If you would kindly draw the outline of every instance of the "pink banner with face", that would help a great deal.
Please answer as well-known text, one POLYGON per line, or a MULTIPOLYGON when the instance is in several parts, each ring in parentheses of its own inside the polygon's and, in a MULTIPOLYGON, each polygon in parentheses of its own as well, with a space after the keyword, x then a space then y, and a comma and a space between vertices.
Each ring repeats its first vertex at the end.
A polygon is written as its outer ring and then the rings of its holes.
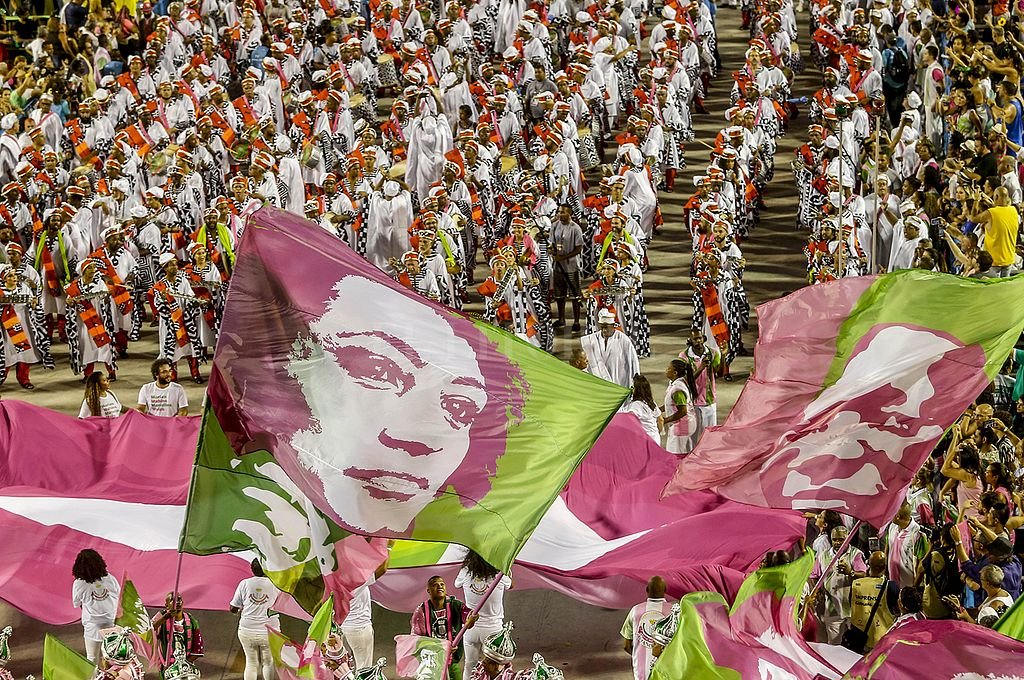
POLYGON ((802 510, 832 508, 880 526, 893 518, 907 486, 944 431, 986 385, 984 349, 974 344, 966 347, 949 334, 909 324, 877 323, 857 339, 836 377, 829 372, 836 370, 837 341, 857 301, 878 277, 859 277, 804 289, 785 298, 762 305, 758 311, 760 336, 755 352, 755 370, 724 426, 709 428, 665 490, 666 497, 687 490, 712 488, 728 498, 759 506, 802 510))

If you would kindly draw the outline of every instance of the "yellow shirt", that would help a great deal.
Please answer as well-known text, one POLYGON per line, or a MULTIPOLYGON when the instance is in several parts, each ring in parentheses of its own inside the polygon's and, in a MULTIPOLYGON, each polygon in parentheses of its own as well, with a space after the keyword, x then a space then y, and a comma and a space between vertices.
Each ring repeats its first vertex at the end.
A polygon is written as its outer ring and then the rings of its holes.
MULTIPOLYGON (((855 580, 852 585, 851 591, 851 624, 863 630, 883 584, 883 578, 866 576, 855 580)), ((871 622, 871 629, 867 630, 868 640, 866 646, 868 650, 872 649, 891 626, 895 618, 888 606, 887 597, 884 593, 875 615, 871 622)))
POLYGON ((992 256, 993 266, 1002 267, 1012 265, 1015 260, 1017 239, 1019 227, 1019 214, 1014 206, 994 206, 988 209, 990 221, 985 230, 985 249, 992 256))

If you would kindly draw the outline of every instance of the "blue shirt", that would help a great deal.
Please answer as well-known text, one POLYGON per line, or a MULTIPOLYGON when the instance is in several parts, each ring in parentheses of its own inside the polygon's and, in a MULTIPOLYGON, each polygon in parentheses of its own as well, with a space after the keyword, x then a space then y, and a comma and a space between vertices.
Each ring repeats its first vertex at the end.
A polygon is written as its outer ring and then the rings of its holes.
MULTIPOLYGON (((1021 596, 1022 564, 1016 556, 1012 555, 1007 561, 997 564, 1002 569, 1004 577, 1002 584, 1002 588, 1007 591, 1014 600, 1021 596)), ((990 564, 996 564, 990 561, 990 557, 986 556, 977 562, 972 560, 962 563, 961 568, 963 574, 979 584, 981 583, 981 570, 990 564)), ((978 602, 983 601, 986 596, 983 590, 978 590, 974 592, 978 602)))

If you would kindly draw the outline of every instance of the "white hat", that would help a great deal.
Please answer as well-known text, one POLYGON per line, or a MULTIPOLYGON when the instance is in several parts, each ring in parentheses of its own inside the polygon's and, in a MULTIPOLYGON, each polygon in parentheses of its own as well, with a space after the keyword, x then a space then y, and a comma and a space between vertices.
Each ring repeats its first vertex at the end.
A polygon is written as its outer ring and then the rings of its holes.
POLYGON ((101 239, 105 240, 112 235, 119 234, 120 232, 120 228, 116 226, 110 226, 101 231, 101 239))
POLYGON ((149 214, 148 210, 144 206, 138 205, 130 209, 129 213, 132 218, 143 218, 148 216, 149 214))
POLYGON ((910 108, 914 108, 915 109, 920 107, 922 103, 921 97, 915 92, 912 92, 907 95, 907 102, 910 108))
POLYGON ((109 92, 103 88, 99 88, 94 92, 93 96, 98 102, 102 103, 107 101, 110 97, 109 92))
POLYGON ((901 213, 915 213, 917 209, 913 201, 908 200, 903 202, 899 204, 899 209, 901 213))
POLYGON ((606 309, 601 309, 598 314, 598 325, 614 325, 616 320, 615 314, 606 309))
POLYGON ((593 22, 592 16, 586 12, 580 11, 576 13, 575 18, 578 23, 584 24, 593 22))
POLYGON ((382 188, 385 198, 389 200, 393 199, 399 195, 401 191, 401 186, 395 181, 390 180, 385 182, 382 188))
POLYGON ((164 190, 160 187, 152 187, 146 190, 145 194, 161 201, 164 197, 164 190))
POLYGON ((275 151, 282 154, 287 153, 291 151, 291 141, 287 136, 279 134, 275 146, 275 151))
POLYGON ((831 149, 839 149, 839 141, 834 135, 830 135, 825 138, 824 143, 825 147, 831 149))
POLYGON ((128 181, 124 179, 117 179, 112 184, 112 189, 116 190, 127 196, 130 192, 130 185, 128 181))
POLYGON ((165 252, 160 255, 158 261, 159 266, 162 267, 168 263, 176 260, 175 254, 165 252))
POLYGON ((13 129, 17 126, 18 118, 15 113, 9 113, 4 116, 0 121, 0 128, 7 130, 13 129))

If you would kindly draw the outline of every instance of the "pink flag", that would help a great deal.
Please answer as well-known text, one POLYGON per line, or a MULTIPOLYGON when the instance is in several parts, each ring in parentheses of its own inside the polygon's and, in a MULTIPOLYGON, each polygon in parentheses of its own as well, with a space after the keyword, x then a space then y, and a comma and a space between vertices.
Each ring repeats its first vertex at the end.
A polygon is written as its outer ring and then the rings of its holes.
POLYGON ((666 497, 688 490, 713 489, 727 498, 764 507, 799 509, 834 508, 880 527, 894 515, 911 480, 940 437, 989 382, 1001 366, 1024 325, 1024 279, 982 283, 913 269, 878 277, 858 277, 806 288, 758 308, 760 338, 755 349, 756 369, 724 425, 708 429, 665 490, 666 497))
POLYGON ((852 667, 844 678, 870 678, 874 680, 904 680, 908 678, 953 678, 967 680, 986 678, 1012 680, 1024 679, 1024 643, 981 626, 950 620, 918 620, 908 622, 887 633, 867 656, 852 667))
POLYGON ((334 621, 343 621, 349 612, 353 591, 367 583, 378 567, 388 558, 388 540, 383 538, 368 538, 352 534, 338 542, 335 547, 339 565, 344 567, 324 575, 325 593, 334 595, 334 621))

